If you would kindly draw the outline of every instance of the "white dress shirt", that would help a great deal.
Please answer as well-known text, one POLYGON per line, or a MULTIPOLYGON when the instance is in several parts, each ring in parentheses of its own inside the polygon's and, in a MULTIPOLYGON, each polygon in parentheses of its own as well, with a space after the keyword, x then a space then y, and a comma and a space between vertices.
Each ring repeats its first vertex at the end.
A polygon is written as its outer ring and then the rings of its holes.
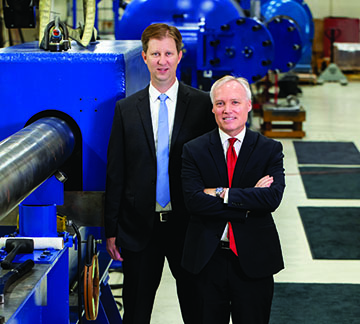
MULTIPOLYGON (((160 104, 159 96, 161 93, 150 83, 149 91, 150 105, 152 123, 155 146, 157 152, 158 134, 158 124, 160 104)), ((174 122, 178 91, 179 83, 177 78, 175 82, 165 93, 168 97, 166 103, 168 110, 169 139, 169 153, 170 151, 171 141, 174 122)), ((167 211, 171 210, 171 201, 163 209, 157 201, 156 204, 156 211, 167 211)))
MULTIPOLYGON (((152 122, 155 145, 157 151, 158 124, 160 104, 159 95, 161 94, 150 82, 149 92, 150 102, 150 106, 152 122)), ((170 147, 172 133, 174 122, 176 105, 177 101, 177 96, 179 84, 177 78, 175 82, 165 93, 168 97, 166 104, 168 109, 169 129, 169 145, 170 147)))

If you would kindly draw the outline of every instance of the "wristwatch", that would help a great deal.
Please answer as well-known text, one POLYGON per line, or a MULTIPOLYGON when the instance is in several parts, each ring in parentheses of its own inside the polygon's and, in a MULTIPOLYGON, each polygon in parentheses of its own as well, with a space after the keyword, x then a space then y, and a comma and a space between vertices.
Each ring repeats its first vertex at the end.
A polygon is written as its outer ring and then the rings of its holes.
POLYGON ((224 192, 224 188, 223 187, 219 187, 215 189, 215 191, 216 197, 221 198, 221 194, 224 192))

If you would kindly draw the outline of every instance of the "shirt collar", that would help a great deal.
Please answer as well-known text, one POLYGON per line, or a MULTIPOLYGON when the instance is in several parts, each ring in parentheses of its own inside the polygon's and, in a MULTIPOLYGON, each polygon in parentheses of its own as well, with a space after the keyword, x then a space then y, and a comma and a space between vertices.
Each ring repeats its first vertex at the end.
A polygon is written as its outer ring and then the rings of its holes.
MULTIPOLYGON (((226 141, 228 141, 229 137, 230 138, 232 137, 230 136, 223 131, 219 128, 219 133, 221 141, 222 144, 224 145, 226 141)), ((235 138, 241 142, 239 143, 242 143, 244 139, 246 131, 246 125, 243 130, 238 134, 233 138, 235 138)))
MULTIPOLYGON (((178 92, 179 82, 176 77, 176 79, 173 85, 165 92, 171 101, 175 101, 178 92)), ((161 93, 150 83, 149 89, 149 93, 151 102, 156 102, 156 101, 161 93)))

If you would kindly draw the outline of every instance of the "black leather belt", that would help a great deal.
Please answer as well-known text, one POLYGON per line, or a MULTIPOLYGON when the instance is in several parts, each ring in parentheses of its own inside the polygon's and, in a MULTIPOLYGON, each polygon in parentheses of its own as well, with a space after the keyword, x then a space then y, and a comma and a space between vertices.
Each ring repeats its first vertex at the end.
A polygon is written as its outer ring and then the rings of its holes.
POLYGON ((172 213, 171 211, 165 211, 163 212, 156 212, 156 215, 160 216, 159 217, 160 222, 167 222, 172 213))
POLYGON ((219 243, 219 247, 222 249, 230 249, 229 244, 229 242, 225 241, 220 241, 219 243))

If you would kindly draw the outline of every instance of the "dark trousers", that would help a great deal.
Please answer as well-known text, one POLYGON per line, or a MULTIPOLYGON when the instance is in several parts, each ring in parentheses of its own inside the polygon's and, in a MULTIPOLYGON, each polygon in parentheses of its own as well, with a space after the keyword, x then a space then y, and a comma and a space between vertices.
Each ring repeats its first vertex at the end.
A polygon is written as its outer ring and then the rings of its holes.
MULTIPOLYGON (((183 320, 185 324, 199 324, 199 297, 196 290, 196 286, 194 276, 183 269, 180 264, 182 254, 184 235, 173 229, 169 223, 157 223, 153 237, 145 249, 139 252, 133 252, 128 250, 122 249, 124 280, 123 286, 124 324, 146 324, 150 322, 155 296, 161 279, 165 258, 166 257, 171 271, 176 281, 177 293, 180 305, 183 320)), ((164 324, 168 320, 164 317, 164 324)))
POLYGON ((228 324, 230 320, 230 315, 233 324, 265 324, 269 323, 274 286, 273 276, 259 279, 251 279, 244 274, 240 266, 237 256, 230 250, 226 250, 218 248, 209 262, 199 275, 198 285, 202 301, 202 324, 228 324))

